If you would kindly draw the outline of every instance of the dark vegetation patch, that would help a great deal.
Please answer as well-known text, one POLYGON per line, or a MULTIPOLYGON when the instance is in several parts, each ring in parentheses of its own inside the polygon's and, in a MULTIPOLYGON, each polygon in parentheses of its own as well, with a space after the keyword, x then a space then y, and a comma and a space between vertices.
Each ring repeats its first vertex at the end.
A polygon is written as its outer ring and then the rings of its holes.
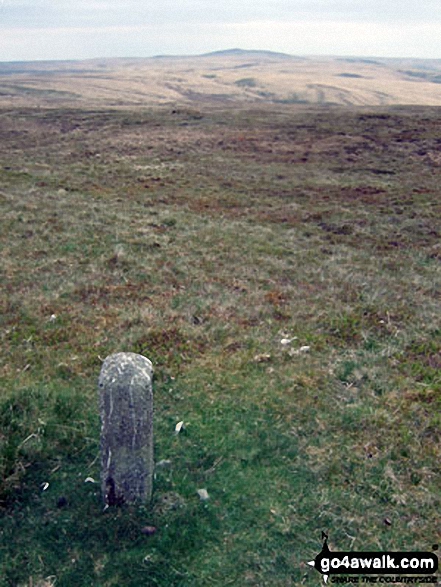
POLYGON ((248 78, 242 78, 234 82, 237 86, 242 87, 247 87, 252 88, 256 87, 257 83, 255 79, 250 77, 248 78))
POLYGON ((353 73, 341 73, 336 75, 339 77, 348 78, 350 78, 359 79, 365 77, 361 75, 353 73))

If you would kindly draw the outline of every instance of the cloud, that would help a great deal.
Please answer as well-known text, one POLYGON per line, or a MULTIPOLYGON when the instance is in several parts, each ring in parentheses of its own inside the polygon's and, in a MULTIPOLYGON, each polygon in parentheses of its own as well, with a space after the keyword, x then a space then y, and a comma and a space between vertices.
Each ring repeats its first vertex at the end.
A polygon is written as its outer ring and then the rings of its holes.
POLYGON ((0 60, 8 61, 66 59, 83 59, 103 57, 138 57, 165 54, 198 54, 210 51, 214 48, 224 47, 224 42, 228 42, 224 30, 216 25, 208 25, 202 29, 199 25, 188 26, 183 29, 180 23, 169 23, 163 26, 150 25, 94 27, 93 26, 28 29, 10 29, 3 31, 0 37, 0 60))
POLYGON ((379 57, 416 57, 431 58, 441 54, 441 23, 402 24, 331 21, 319 22, 315 21, 257 21, 250 23, 233 25, 234 37, 241 39, 241 46, 246 48, 263 47, 271 50, 302 55, 343 55, 379 57), (426 41, 422 44, 421 39, 426 41))
POLYGON ((106 56, 147 56, 157 54, 193 54, 237 46, 247 48, 268 49, 295 54, 316 54, 438 57, 441 53, 441 13, 438 0, 419 0, 417 8, 414 0, 331 0, 267 0, 261 3, 254 0, 225 0, 216 3, 209 0, 57 0, 0 0, 0 60, 78 58, 106 56))
POLYGON ((439 0, 420 0, 416 8, 414 0, 402 0, 398 3, 394 0, 267 0, 263 3, 252 0, 225 0, 216 3, 211 0, 145 0, 81 0, 75 1, 67 0, 5 0, 0 6, 0 27, 20 27, 27 26, 31 28, 46 27, 75 27, 88 25, 101 27, 122 25, 135 26, 139 24, 185 23, 229 23, 233 24, 249 22, 275 20, 294 20, 302 22, 318 21, 367 22, 401 22, 414 23, 441 21, 441 12, 439 8, 439 0))
POLYGON ((165 23, 160 26, 153 24, 71 27, 28 29, 7 29, 0 36, 0 60, 83 59, 97 57, 122 57, 149 56, 161 54, 200 54, 214 50, 239 46, 246 49, 264 49, 289 53, 295 55, 342 55, 378 57, 412 57, 417 56, 431 58, 441 54, 441 25, 437 23, 413 25, 329 21, 325 22, 309 21, 291 21, 257 20, 249 23, 220 24, 216 23, 207 24, 202 28, 197 22, 184 27, 179 23, 165 23), (420 42, 425 38, 425 46, 420 42))

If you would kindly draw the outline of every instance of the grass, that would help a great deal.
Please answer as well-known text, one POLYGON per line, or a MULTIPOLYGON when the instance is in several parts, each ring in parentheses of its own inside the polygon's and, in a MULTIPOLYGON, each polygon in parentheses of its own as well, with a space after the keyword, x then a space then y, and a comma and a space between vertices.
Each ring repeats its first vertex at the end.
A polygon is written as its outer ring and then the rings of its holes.
POLYGON ((438 110, 428 108, 368 110, 320 109, 281 105, 260 110, 229 108, 127 110, 11 109, 0 112, 3 309, 0 414, 0 586, 71 585, 201 585, 316 585, 320 577, 305 564, 319 552, 321 531, 327 531, 334 550, 429 550, 439 541, 440 319, 438 110), (143 353, 155 363, 155 462, 171 461, 157 470, 152 505, 104 510, 98 485, 85 479, 99 479, 99 424, 96 380, 105 355, 124 350, 143 353), (173 427, 182 419, 186 429, 176 437, 173 427), (196 490, 206 488, 210 498, 202 502, 196 490), (158 528, 154 536, 142 533, 146 525, 158 528))

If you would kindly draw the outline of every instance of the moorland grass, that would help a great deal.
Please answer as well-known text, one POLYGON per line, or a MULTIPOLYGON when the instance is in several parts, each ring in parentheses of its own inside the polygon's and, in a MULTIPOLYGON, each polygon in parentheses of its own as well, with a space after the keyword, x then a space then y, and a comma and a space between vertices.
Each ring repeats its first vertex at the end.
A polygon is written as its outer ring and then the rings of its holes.
POLYGON ((329 533, 334 550, 430 550, 439 539, 440 312, 439 219, 438 111, 434 109, 348 110, 299 109, 283 105, 274 110, 162 109, 139 111, 6 110, 0 113, 1 159, 3 314, 0 413, 0 586, 64 585, 183 585, 316 585, 321 578, 305 564, 319 552, 322 529, 329 533), (155 461, 170 461, 157 469, 152 505, 103 510, 98 484, 85 479, 99 479, 99 428, 96 383, 102 360, 110 353, 124 350, 146 354, 155 364, 155 461), (196 490, 206 488, 210 498, 202 502, 196 490), (141 531, 150 524, 158 529, 151 537, 141 531), (178 420, 186 424, 179 436, 173 433, 178 420))

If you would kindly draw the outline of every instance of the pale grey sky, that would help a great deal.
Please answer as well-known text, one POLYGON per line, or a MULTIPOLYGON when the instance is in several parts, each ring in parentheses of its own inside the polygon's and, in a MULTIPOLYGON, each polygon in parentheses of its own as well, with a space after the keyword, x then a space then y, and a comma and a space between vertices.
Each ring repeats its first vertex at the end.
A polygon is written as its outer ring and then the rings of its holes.
POLYGON ((0 61, 55 59, 79 59, 99 57, 141 57, 162 54, 195 54, 236 47, 247 49, 263 49, 284 52, 296 55, 349 55, 356 56, 441 58, 441 0, 162 0, 0 0, 0 61))

